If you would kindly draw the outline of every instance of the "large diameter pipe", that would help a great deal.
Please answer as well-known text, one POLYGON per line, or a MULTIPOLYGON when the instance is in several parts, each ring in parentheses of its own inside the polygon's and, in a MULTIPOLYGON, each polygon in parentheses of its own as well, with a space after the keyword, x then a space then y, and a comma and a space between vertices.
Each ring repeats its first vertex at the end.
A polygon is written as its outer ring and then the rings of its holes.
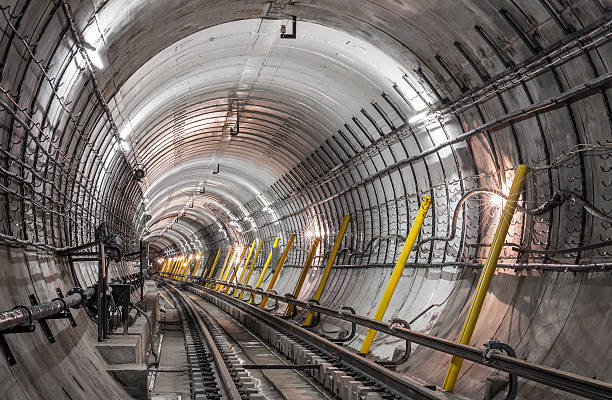
MULTIPOLYGON (((431 200, 430 196, 425 196, 404 244, 379 305, 373 319, 381 322, 401 277, 408 259, 420 232, 423 223, 431 204, 431 200)), ((360 351, 363 355, 368 353, 375 337, 377 332, 375 329, 370 329, 367 334, 360 351)))
MULTIPOLYGON (((24 309, 21 308, 0 313, 0 331, 6 330, 14 327, 30 323, 29 313, 24 309)), ((48 303, 31 306, 23 306, 31 312, 32 322, 58 314, 64 311, 64 303, 60 300, 55 300, 48 303)), ((67 308, 73 308, 82 303, 83 299, 81 293, 75 293, 63 298, 67 308)), ((83 292, 87 300, 95 294, 94 288, 86 288, 83 292)))
MULTIPOLYGON (((519 165, 516 171, 515 175, 506 204, 504 208, 488 254, 470 305, 467 316, 460 334, 459 343, 468 345, 470 341, 489 287, 491 280, 496 269, 498 260, 506 238, 522 190, 529 171, 529 167, 525 165, 519 165)), ((454 355, 447 372, 443 385, 443 389, 449 391, 453 390, 464 359, 454 355)))

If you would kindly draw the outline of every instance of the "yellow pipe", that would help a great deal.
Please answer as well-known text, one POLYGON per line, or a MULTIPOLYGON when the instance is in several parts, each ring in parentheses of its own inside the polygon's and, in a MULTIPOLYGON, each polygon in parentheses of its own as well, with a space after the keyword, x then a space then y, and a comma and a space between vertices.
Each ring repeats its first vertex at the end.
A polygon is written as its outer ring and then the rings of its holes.
MULTIPOLYGON (((242 270, 239 278, 237 282, 239 284, 241 284, 248 266, 250 260, 256 243, 256 240, 254 240, 249 251, 248 255, 246 259, 242 270)), ((234 292, 234 297, 238 297, 238 291, 237 288, 234 292)))
POLYGON ((169 263, 167 270, 164 276, 169 276, 170 272, 171 272, 174 265, 176 261, 175 258, 172 258, 169 263))
MULTIPOLYGON (((350 215, 346 214, 341 225, 334 244, 322 276, 320 282, 313 298, 315 300, 319 301, 321 297, 325 287, 333 265, 341 244, 349 224, 350 220, 350 215)), ((305 320, 304 326, 310 326, 311 323, 314 316, 314 312, 309 311, 305 320)))
POLYGON ((177 275, 175 279, 177 280, 181 280, 183 276, 191 261, 191 256, 183 261, 182 262, 181 266, 178 271, 177 275))
MULTIPOLYGON (((422 203, 409 232, 401 252, 396 263, 382 298, 378 306, 377 310, 373 319, 378 321, 382 320, 401 277, 406 264, 412 250, 415 242, 419 234, 424 220, 428 212, 431 202, 430 196, 424 196, 422 203)), ((375 329, 369 329, 361 348, 360 352, 366 355, 369 351, 377 332, 375 329)))
POLYGON ((176 271, 176 270, 180 264, 181 258, 183 257, 179 257, 177 256, 174 264, 170 272, 169 277, 172 278, 176 271))
MULTIPOLYGON (((221 280, 225 270, 227 264, 230 257, 230 253, 231 255, 233 250, 234 252, 235 250, 231 244, 225 259, 221 270, 219 276, 217 280, 221 280)), ((214 288, 216 291, 219 285, 217 283, 214 288)), ((209 287, 212 288, 213 288, 213 283, 211 283, 209 287)))
MULTIPOLYGON (((269 292, 274 286, 277 280, 281 270, 288 255, 290 249, 293 243, 295 238, 295 234, 291 234, 287 244, 280 258, 271 280, 265 292, 269 292)), ((269 297, 264 295, 259 308, 264 309, 269 297)))
POLYGON ((192 282, 199 268, 201 261, 203 258, 203 252, 200 252, 198 258, 197 256, 197 261, 195 266, 188 279, 189 282, 192 282))
MULTIPOLYGON (((259 288, 262 283, 266 272, 272 260, 273 250, 274 248, 278 247, 280 239, 280 237, 277 237, 274 242, 272 248, 261 272, 257 282, 255 286, 257 288, 258 286, 259 288)), ((249 304, 251 304, 254 298, 252 294, 249 300, 249 304)))
POLYGON ((162 277, 165 271, 165 269, 167 265, 167 260, 163 260, 165 261, 163 262, 161 267, 159 271, 161 272, 159 272, 162 277))
POLYGON ((222 281, 218 286, 216 290, 220 292, 223 287, 224 287, 223 282, 227 281, 230 270, 232 270, 232 266, 238 253, 239 249, 240 246, 237 246, 234 251, 231 258, 224 275, 222 279, 220 280, 222 281))
MULTIPOLYGON (((245 279, 244 285, 247 285, 250 279, 253 270, 263 245, 263 240, 260 240, 260 242, 257 250, 254 257, 250 268, 245 279)), ((239 299, 242 300, 244 293, 244 289, 243 291, 242 289, 240 294, 239 299)))
MULTIPOLYGON (((306 277, 314 259, 316 252, 321 240, 318 236, 313 242, 310 250, 306 260, 304 264, 300 275, 294 289, 293 296, 296 300, 298 297, 306 277)), ((293 312, 294 308, 294 304, 289 304, 286 309, 285 316, 290 316, 293 312)))
MULTIPOLYGON (((246 252, 247 246, 245 245, 238 260, 234 266, 231 276, 228 281, 227 279, 226 282, 231 284, 234 280, 237 274, 238 269, 243 259, 246 252)), ((229 290, 230 286, 225 286, 225 290, 224 293, 227 294, 229 290)))
MULTIPOLYGON (((521 193, 529 171, 529 167, 525 165, 519 165, 516 171, 511 188, 496 231, 492 242, 476 288, 473 296, 471 304, 459 337, 459 343, 464 344, 469 344, 483 304, 503 246, 521 193)), ((453 356, 443 384, 443 389, 447 391, 453 390, 462 365, 463 359, 459 357, 453 356)))
MULTIPOLYGON (((207 279, 211 279, 211 278, 213 274, 217 263, 220 257, 221 252, 221 248, 219 248, 213 263, 211 266, 210 271, 207 277, 207 279)), ((206 286, 209 286, 207 283, 206 286)))

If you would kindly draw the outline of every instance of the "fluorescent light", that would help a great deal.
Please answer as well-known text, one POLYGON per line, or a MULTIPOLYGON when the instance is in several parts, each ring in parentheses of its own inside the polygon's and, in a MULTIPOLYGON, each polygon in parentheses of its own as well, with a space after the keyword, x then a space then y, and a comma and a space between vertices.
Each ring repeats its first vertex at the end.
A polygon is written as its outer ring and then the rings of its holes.
POLYGON ((129 151, 130 150, 130 146, 128 142, 121 140, 120 143, 121 149, 125 151, 129 151))

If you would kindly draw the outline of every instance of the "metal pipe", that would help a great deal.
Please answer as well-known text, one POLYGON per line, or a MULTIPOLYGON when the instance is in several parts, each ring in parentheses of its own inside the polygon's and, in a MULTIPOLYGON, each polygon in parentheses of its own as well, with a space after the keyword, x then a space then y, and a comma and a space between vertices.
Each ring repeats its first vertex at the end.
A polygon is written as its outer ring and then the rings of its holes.
MULTIPOLYGON (((289 239, 281 256, 276 267, 273 275, 266 291, 268 292, 273 289, 282 268, 295 239, 295 234, 291 234, 289 239)), ((264 310, 266 304, 268 300, 268 296, 264 296, 259 307, 264 310)))
MULTIPOLYGON (((421 229, 424 220, 431 204, 431 196, 425 196, 404 244, 388 283, 382 298, 375 314, 374 319, 378 321, 382 320, 401 277, 406 264, 421 229)), ((363 355, 368 353, 375 337, 377 331, 371 328, 367 334, 360 351, 363 355)))
MULTIPOLYGON (((247 246, 245 245, 241 252, 240 256, 233 269, 232 268, 232 273, 230 277, 227 281, 228 282, 233 282, 237 274, 238 269, 240 264, 241 264, 245 254, 246 254, 247 246)), ((229 290, 230 286, 226 286, 225 289, 224 293, 227 294, 229 290)))
MULTIPOLYGON (((529 167, 525 165, 519 165, 516 171, 507 201, 502 213, 499 224, 495 233, 485 264, 481 273, 479 281, 474 293, 468 313, 460 334, 459 342, 463 344, 469 344, 490 284, 493 275, 497 266, 497 262, 507 235, 520 196, 522 192, 525 181, 529 172, 529 167)), ((448 370, 444 381, 443 388, 448 391, 452 391, 456 382, 463 360, 463 359, 454 355, 448 370)))
MULTIPOLYGON (((246 272, 256 243, 256 240, 253 241, 246 259, 242 270, 239 278, 237 282, 238 284, 242 284, 243 278, 244 280, 245 272, 246 272)), ((238 297, 238 292, 236 291, 235 290, 234 297, 238 297)))
MULTIPOLYGON (((219 278, 218 281, 222 280, 225 271, 228 263, 228 261, 230 258, 230 254, 232 254, 236 252, 237 246, 235 249, 231 244, 228 250, 228 252, 224 261, 224 263, 220 272, 219 278)), ((219 287, 219 284, 216 284, 214 288, 216 291, 219 287)))
POLYGON ((199 268, 201 262, 203 258, 203 255, 204 253, 200 251, 197 260, 195 267, 191 274, 189 278, 189 281, 192 282, 199 268))
POLYGON ((208 279, 210 279, 211 278, 213 274, 217 263, 220 257, 221 252, 221 248, 219 248, 217 252, 216 256, 212 265, 210 269, 210 271, 208 275, 208 279))
MULTIPOLYGON (((347 229, 350 222, 350 215, 345 215, 336 238, 335 242, 329 257, 324 271, 314 296, 313 299, 319 302, 327 282, 330 273, 341 244, 347 229)), ((314 316, 314 312, 309 312, 304 323, 304 326, 309 326, 312 322, 314 316)))
POLYGON ((64 307, 64 302, 67 308, 77 308, 96 293, 94 288, 85 288, 82 293, 75 293, 65 297, 61 300, 54 300, 50 302, 33 306, 25 306, 9 311, 0 312, 0 332, 14 327, 26 324, 30 324, 35 321, 52 316, 59 313, 66 311, 64 307), (26 308, 29 312, 25 310, 26 308))
MULTIPOLYGON (((255 255, 244 282, 243 285, 247 286, 253 271, 253 270, 260 253, 263 246, 263 240, 260 240, 260 242, 257 250, 255 255)), ((240 297, 238 298, 242 300, 244 294, 244 290, 241 290, 240 297)))
MULTIPOLYGON (((293 297, 297 299, 299 295, 304 282, 307 275, 314 259, 316 252, 321 241, 321 237, 316 237, 314 240, 305 262, 302 269, 293 292, 293 297)), ((294 307, 291 303, 287 307, 285 314, 287 317, 292 315, 294 307)))
MULTIPOLYGON (((263 267, 257 282, 255 286, 258 287, 262 284, 265 274, 272 260, 273 252, 274 248, 278 247, 280 239, 280 237, 277 237, 274 242, 267 259, 263 267)), ((254 296, 251 296, 249 300, 249 304, 253 303, 254 296)))

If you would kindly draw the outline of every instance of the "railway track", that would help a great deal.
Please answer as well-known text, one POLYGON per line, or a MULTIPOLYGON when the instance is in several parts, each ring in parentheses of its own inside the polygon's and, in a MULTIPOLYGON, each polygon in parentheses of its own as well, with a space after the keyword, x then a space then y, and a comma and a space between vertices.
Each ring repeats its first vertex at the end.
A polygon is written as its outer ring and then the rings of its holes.
POLYGON ((357 400, 450 399, 449 395, 433 391, 403 378, 396 374, 373 374, 347 355, 349 351, 331 343, 318 343, 305 336, 302 328, 292 329, 281 324, 263 320, 256 315, 255 307, 244 304, 245 310, 192 285, 177 286, 162 282, 161 287, 165 290, 177 310, 183 328, 191 394, 192 399, 304 399, 323 400, 336 399, 357 400), (403 390, 397 382, 390 384, 390 379, 402 381, 410 390, 403 390))

